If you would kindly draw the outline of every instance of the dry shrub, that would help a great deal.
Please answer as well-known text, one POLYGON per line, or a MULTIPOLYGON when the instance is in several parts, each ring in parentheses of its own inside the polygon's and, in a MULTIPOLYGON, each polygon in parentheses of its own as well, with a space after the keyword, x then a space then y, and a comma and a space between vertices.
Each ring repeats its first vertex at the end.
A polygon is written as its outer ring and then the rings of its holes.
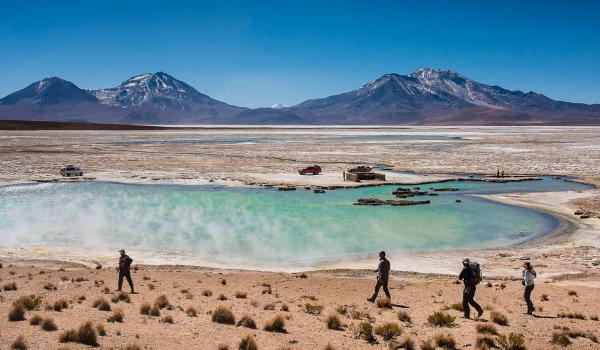
POLYGON ((13 304, 21 304, 24 306, 26 310, 37 310, 41 304, 43 300, 42 297, 33 294, 19 297, 17 300, 15 300, 13 304))
POLYGON ((456 349, 456 342, 454 338, 451 334, 447 333, 440 333, 442 334, 438 334, 433 337, 433 341, 436 345, 437 348, 446 349, 456 349))
POLYGON ((152 306, 147 302, 143 302, 140 306, 140 314, 145 315, 150 315, 150 311, 152 308, 152 306))
POLYGON ((407 337, 400 341, 401 342, 394 341, 390 343, 389 348, 392 350, 401 350, 399 349, 406 350, 416 350, 416 347, 415 342, 412 338, 408 337, 407 337))
POLYGON ((3 290, 6 291, 17 291, 17 286, 16 282, 10 282, 12 283, 8 283, 3 286, 3 290))
POLYGON ((119 307, 114 309, 112 315, 108 318, 108 322, 115 323, 113 322, 117 322, 122 323, 124 319, 124 312, 122 308, 119 307))
POLYGON ((29 320, 30 324, 36 326, 41 324, 43 320, 43 318, 42 317, 38 315, 33 315, 29 320))
POLYGON ((481 334, 498 335, 498 332, 495 326, 490 324, 489 325, 484 323, 480 323, 476 325, 476 329, 477 333, 481 334))
POLYGON ((170 304, 168 299, 164 294, 157 297, 154 304, 157 308, 162 309, 167 307, 171 305, 170 304))
POLYGON ((161 321, 162 322, 168 324, 173 324, 174 322, 174 321, 171 315, 166 315, 168 316, 163 317, 161 321))
POLYGON ((504 335, 499 335, 496 339, 498 345, 500 349, 507 350, 526 350, 525 341, 523 334, 510 332, 508 336, 504 335))
POLYGON ((258 350, 258 347, 256 343, 251 335, 246 335, 240 342, 238 346, 238 350, 258 350))
POLYGON ((226 279, 222 279, 221 282, 222 285, 227 285, 227 283, 226 279))
POLYGON ((219 343, 221 344, 217 344, 217 350, 229 350, 229 346, 227 344, 219 343))
POLYGON ((379 298, 376 300, 376 304, 377 308, 391 309, 392 307, 391 300, 387 298, 379 298))
POLYGON ((190 317, 196 317, 197 315, 197 310, 193 307, 188 307, 186 310, 186 314, 190 317))
POLYGON ((77 331, 73 329, 69 329, 71 330, 67 330, 60 334, 59 338, 59 342, 62 343, 73 342, 77 342, 77 331))
POLYGON ((351 318, 357 320, 361 320, 365 319, 367 320, 372 321, 374 320, 372 316, 366 312, 362 312, 362 311, 355 309, 357 308, 352 308, 349 313, 351 318))
POLYGON ((264 305, 263 309, 266 310, 275 310, 275 304, 271 303, 268 303, 264 305))
POLYGON ((455 317, 441 311, 434 312, 434 313, 428 317, 428 324, 432 326, 441 327, 450 327, 454 326, 455 317))
POLYGON ((266 322, 264 326, 264 330, 269 332, 286 333, 288 332, 285 328, 285 322, 284 318, 280 315, 276 315, 276 316, 271 319, 271 320, 266 322))
POLYGON ((354 334, 356 338, 362 339, 370 343, 374 342, 375 339, 373 335, 373 328, 370 322, 366 321, 361 321, 354 329, 354 334))
POLYGON ((242 292, 238 291, 236 292, 235 293, 235 297, 239 299, 245 299, 247 298, 247 294, 246 292, 242 292))
POLYGON ((319 305, 314 305, 309 303, 305 303, 303 307, 304 311, 307 313, 314 315, 320 315, 323 310, 323 306, 319 305))
POLYGON ((24 337, 22 336, 18 336, 16 340, 11 344, 11 349, 16 350, 27 350, 28 348, 24 337))
POLYGON ((249 316, 245 315, 237 322, 237 326, 240 327, 244 327, 252 329, 256 329, 257 327, 255 321, 249 316))
POLYGON ((327 328, 333 330, 343 330, 343 326, 341 321, 339 317, 335 314, 330 314, 327 318, 326 320, 327 328))
POLYGON ((129 344, 123 349, 126 350, 142 350, 141 346, 137 344, 129 344))
POLYGON ((224 324, 228 324, 232 325, 235 324, 235 317, 232 311, 229 309, 223 306, 219 306, 214 310, 213 311, 211 317, 213 322, 224 324))
POLYGON ((111 311, 111 307, 107 300, 104 298, 100 297, 95 300, 92 305, 94 308, 98 308, 98 310, 103 311, 111 311))
POLYGON ((25 320, 25 311, 26 313, 25 307, 21 304, 17 304, 12 306, 8 313, 8 317, 9 321, 13 321, 13 322, 17 321, 21 321, 25 320))
POLYGON ((492 337, 485 335, 481 335, 476 338, 475 347, 478 350, 488 350, 493 348, 497 348, 497 347, 496 343, 492 337))
POLYGON ((41 328, 46 331, 53 331, 57 330, 57 327, 53 319, 49 317, 45 317, 47 318, 44 318, 41 324, 41 328))
POLYGON ((103 324, 97 324, 96 326, 96 330, 99 336, 106 336, 107 333, 105 328, 103 324))
POLYGON ((376 326, 374 330, 375 334, 379 335, 385 340, 391 340, 398 336, 399 336, 403 333, 403 329, 402 326, 401 326, 396 323, 390 322, 388 322, 381 325, 377 326, 376 326))
POLYGON ((577 292, 573 290, 569 290, 568 293, 569 296, 579 297, 578 296, 577 292))
POLYGON ((542 294, 540 298, 541 301, 549 301, 549 296, 546 294, 542 294))
POLYGON ((571 342, 568 336, 564 333, 553 333, 552 336, 551 344, 558 345, 565 347, 571 344, 571 342))
POLYGON ((60 299, 56 301, 55 301, 53 305, 53 310, 59 312, 68 307, 68 303, 67 302, 65 299, 60 299))
POLYGON ((398 320, 407 323, 412 323, 412 321, 411 317, 407 312, 403 311, 399 311, 397 317, 398 315, 398 320))
POLYGON ((493 311, 490 313, 490 317, 491 321, 499 325, 506 326, 508 325, 508 319, 505 315, 498 311, 493 311))
POLYGON ((223 301, 229 300, 228 299, 224 294, 220 294, 218 298, 218 300, 223 301))
POLYGON ((48 282, 44 284, 43 289, 50 291, 56 291, 57 289, 57 287, 53 284, 48 282))
POLYGON ((59 338, 59 342, 63 343, 70 342, 75 342, 87 345, 94 346, 98 346, 97 337, 96 331, 91 322, 84 322, 77 330, 72 329, 66 331, 61 334, 59 338))
POLYGON ((203 296, 208 297, 212 296, 213 292, 212 294, 212 291, 208 290, 203 290, 202 293, 203 296))
POLYGON ((289 310, 289 308, 287 304, 283 304, 282 303, 281 308, 280 310, 284 312, 288 312, 289 310))

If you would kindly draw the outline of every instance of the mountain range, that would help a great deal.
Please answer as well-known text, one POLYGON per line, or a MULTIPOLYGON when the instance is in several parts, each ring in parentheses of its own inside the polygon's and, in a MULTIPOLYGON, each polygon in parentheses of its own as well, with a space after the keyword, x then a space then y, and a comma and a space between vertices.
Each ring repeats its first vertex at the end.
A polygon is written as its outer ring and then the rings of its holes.
POLYGON ((141 74, 130 78, 117 87, 93 90, 82 89, 70 82, 57 77, 46 78, 0 99, 0 119, 14 120, 64 121, 131 124, 240 124, 395 125, 600 125, 600 104, 587 104, 556 101, 538 93, 504 89, 499 86, 480 83, 453 71, 425 68, 406 75, 387 74, 354 90, 323 98, 308 100, 294 106, 276 105, 270 108, 250 108, 234 106, 214 99, 200 92, 191 86, 163 72, 141 74))

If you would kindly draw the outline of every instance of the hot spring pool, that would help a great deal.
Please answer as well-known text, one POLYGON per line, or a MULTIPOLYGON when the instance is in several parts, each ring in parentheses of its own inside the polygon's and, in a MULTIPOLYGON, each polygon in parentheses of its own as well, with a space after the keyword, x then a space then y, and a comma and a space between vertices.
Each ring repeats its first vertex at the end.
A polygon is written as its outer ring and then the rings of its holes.
POLYGON ((86 245, 94 247, 125 248, 192 255, 222 266, 275 267, 279 268, 309 266, 325 261, 384 250, 393 251, 463 249, 508 246, 537 238, 556 229, 560 223, 555 217, 536 210, 502 204, 473 196, 477 194, 588 189, 590 186, 549 178, 543 180, 510 183, 454 182, 420 185, 422 189, 452 186, 461 190, 453 192, 440 192, 439 196, 423 198, 431 200, 431 205, 400 207, 372 207, 351 205, 357 198, 368 197, 393 199, 391 192, 398 186, 384 186, 337 190, 319 194, 304 190, 284 192, 271 189, 230 189, 211 186, 161 185, 139 185, 98 182, 32 184, 0 187, 0 235, 3 246, 33 245, 86 245))

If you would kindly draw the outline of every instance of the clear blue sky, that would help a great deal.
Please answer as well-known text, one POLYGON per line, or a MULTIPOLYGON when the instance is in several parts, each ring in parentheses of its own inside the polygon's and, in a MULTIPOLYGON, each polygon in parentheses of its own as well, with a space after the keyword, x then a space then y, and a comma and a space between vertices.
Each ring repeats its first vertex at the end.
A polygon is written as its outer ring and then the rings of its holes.
POLYGON ((349 91, 388 72, 407 73, 421 67, 449 68, 482 82, 520 90, 541 92, 552 98, 576 102, 600 103, 600 1, 335 1, 137 1, 21 1, 3 0, 0 5, 0 96, 6 95, 44 77, 57 75, 84 88, 112 87, 138 73, 164 71, 190 84, 203 93, 232 104, 254 107, 280 103, 292 105, 307 99, 349 91))

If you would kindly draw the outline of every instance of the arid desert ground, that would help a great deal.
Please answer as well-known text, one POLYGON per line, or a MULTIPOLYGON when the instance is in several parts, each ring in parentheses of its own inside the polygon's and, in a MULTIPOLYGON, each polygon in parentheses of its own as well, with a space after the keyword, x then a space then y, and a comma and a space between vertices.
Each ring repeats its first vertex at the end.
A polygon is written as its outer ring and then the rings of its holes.
MULTIPOLYGON (((31 349, 77 349, 89 346, 58 340, 64 332, 88 322, 104 328, 106 335, 96 337, 100 348, 194 349, 237 349, 241 339, 249 334, 260 349, 397 349, 408 339, 413 339, 415 349, 431 349, 437 335, 445 334, 456 343, 437 337, 439 348, 482 349, 497 347, 514 350, 520 333, 527 349, 598 349, 600 285, 600 194, 594 189, 583 191, 496 194, 486 196, 497 201, 540 209, 561 219, 561 225, 554 234, 521 246, 500 249, 415 253, 392 257, 392 310, 366 302, 374 284, 377 257, 321 266, 319 270, 294 273, 220 269, 179 265, 149 265, 135 255, 133 276, 138 294, 115 294, 117 253, 112 256, 99 256, 55 247, 3 246, 0 241, 0 349, 9 349, 20 335, 31 349), (486 310, 481 320, 465 320, 455 308, 462 298, 462 286, 455 283, 462 257, 467 255, 483 263, 484 280, 475 297, 486 310), (519 274, 524 260, 530 260, 539 273, 533 296, 537 317, 526 316, 519 274), (236 322, 248 315, 256 324, 256 329, 211 321, 220 305, 232 311, 236 322), (47 331, 31 323, 35 315, 54 320, 56 330, 47 331), (141 314, 140 309, 147 302, 152 310, 162 294, 169 300, 154 314, 141 314), (284 322, 285 334, 263 329, 279 314, 284 322), (450 316, 445 328, 427 319, 439 310, 450 316), (30 295, 25 313, 22 321, 14 305, 19 298, 30 295), (106 299, 112 311, 102 311, 92 307, 100 297, 106 299), (123 310, 124 320, 111 319, 115 310, 123 310), (373 326, 374 340, 365 335, 367 324, 373 326), (513 347, 505 347, 503 335, 513 340, 513 347)), ((397 128, 213 128, 148 131, 1 131, 0 136, 0 180, 1 184, 61 180, 58 170, 66 164, 80 165, 89 181, 99 180, 137 183, 222 184, 228 186, 350 186, 341 177, 342 170, 360 164, 379 166, 392 183, 414 183, 466 177, 470 174, 491 175, 502 168, 507 177, 549 175, 561 175, 594 185, 600 184, 600 127, 411 127, 397 128), (318 176, 299 176, 296 169, 319 163, 325 172, 318 176), (412 135, 403 139, 393 135, 412 135)))

